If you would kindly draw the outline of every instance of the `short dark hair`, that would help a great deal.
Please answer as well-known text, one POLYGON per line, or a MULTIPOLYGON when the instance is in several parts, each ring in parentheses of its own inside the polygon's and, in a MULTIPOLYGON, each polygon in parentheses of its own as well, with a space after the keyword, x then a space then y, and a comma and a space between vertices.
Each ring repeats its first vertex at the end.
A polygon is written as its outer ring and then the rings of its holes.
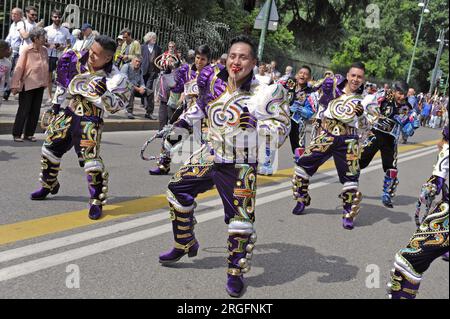
POLYGON ((353 68, 355 68, 363 70, 365 73, 365 64, 361 62, 355 62, 349 67, 348 71, 349 70, 353 68))
POLYGON ((132 32, 129 28, 125 28, 121 30, 120 33, 121 34, 127 33, 131 38, 132 36, 132 32))
POLYGON ((62 13, 61 10, 57 9, 53 9, 52 14, 51 12, 52 17, 54 15, 58 15, 56 16, 62 17, 62 13))
POLYGON ((401 80, 399 81, 394 82, 393 87, 394 91, 399 91, 406 94, 407 93, 409 88, 408 84, 404 81, 401 80))
POLYGON ((257 52, 255 44, 253 42, 248 36, 244 35, 239 35, 232 39, 230 43, 230 49, 234 44, 239 43, 244 43, 248 44, 251 48, 251 53, 253 58, 257 59, 257 52))
POLYGON ((6 49, 10 48, 10 44, 4 40, 0 40, 0 50, 6 49))
POLYGON ((32 6, 28 6, 25 8, 25 12, 28 13, 33 10, 34 11, 38 12, 37 11, 36 7, 32 6))
POLYGON ((198 55, 206 55, 208 61, 211 60, 211 50, 209 46, 207 45, 201 45, 195 50, 195 54, 198 55))
POLYGON ((312 75, 312 71, 310 67, 306 65, 302 65, 304 66, 301 66, 299 70, 303 69, 307 69, 308 70, 310 75, 312 75))
POLYGON ((115 41, 111 38, 108 36, 104 35, 100 35, 95 38, 95 42, 96 42, 105 50, 109 52, 113 55, 114 55, 117 49, 117 45, 115 41))

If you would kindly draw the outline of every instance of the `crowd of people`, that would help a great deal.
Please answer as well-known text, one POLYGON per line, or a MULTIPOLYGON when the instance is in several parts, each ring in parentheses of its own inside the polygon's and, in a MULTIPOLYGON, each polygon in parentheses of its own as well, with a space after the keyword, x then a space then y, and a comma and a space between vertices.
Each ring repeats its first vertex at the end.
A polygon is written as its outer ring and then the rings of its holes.
MULTIPOLYGON (((58 60, 65 51, 69 49, 80 52, 89 49, 99 34, 90 23, 84 23, 80 29, 72 29, 68 23, 62 23, 62 12, 56 9, 51 12, 52 25, 44 27, 44 20, 38 21, 37 9, 33 6, 29 6, 24 9, 14 8, 11 12, 11 25, 7 38, 0 42, 0 94, 7 101, 11 93, 15 94, 19 93, 19 105, 12 134, 15 141, 35 140, 34 135, 39 118, 41 105, 51 106, 58 60), (42 48, 47 51, 47 55, 40 50, 42 54, 36 56, 37 62, 23 65, 30 53, 28 47, 33 47, 35 52, 42 48), (23 76, 34 78, 32 85, 23 83, 23 76), (45 89, 47 89, 48 99, 42 104, 45 89), (44 37, 43 43, 34 40, 40 36, 44 37), (24 59, 18 64, 20 55, 24 59), (44 29, 37 33, 34 29, 44 29), (48 77, 44 77, 43 73, 48 73, 48 77), (44 72, 45 67, 49 70, 44 72)), ((157 35, 153 32, 148 32, 143 38, 142 44, 134 38, 131 29, 123 29, 116 38, 117 48, 113 61, 122 73, 125 73, 133 85, 133 94, 125 114, 130 120, 135 118, 134 109, 135 97, 139 98, 145 110, 145 118, 158 121, 161 130, 167 123, 179 103, 180 94, 175 94, 169 87, 173 82, 172 71, 184 63, 193 63, 195 53, 192 49, 183 54, 177 50, 175 42, 170 41, 165 51, 157 43, 157 35), (155 103, 160 104, 158 116, 154 115, 155 103), (155 64, 157 58, 165 63, 155 64), (172 56, 175 61, 169 61, 168 56, 172 56)), ((421 93, 416 96, 414 88, 408 90, 408 100, 419 115, 421 125, 433 128, 441 128, 448 123, 448 97, 421 93)), ((286 66, 284 74, 277 70, 277 61, 273 61, 269 63, 259 62, 254 71, 256 79, 268 85, 294 77, 292 66, 286 66)), ((365 94, 378 92, 376 84, 366 82, 365 94)), ((227 57, 225 52, 221 57, 211 62, 212 65, 224 65, 227 57)))
POLYGON ((440 96, 436 94, 432 96, 431 94, 424 94, 422 93, 417 96, 417 111, 420 115, 420 120, 421 126, 433 128, 433 129, 445 127, 448 123, 448 97, 444 96, 440 96))
POLYGON ((51 99, 45 140, 41 152, 40 188, 31 194, 31 200, 44 200, 49 194, 56 195, 59 189, 58 175, 63 155, 73 147, 86 174, 90 196, 88 217, 94 220, 100 219, 107 199, 109 175, 100 156, 100 147, 104 112, 114 113, 125 109, 128 118, 134 119, 134 98, 140 98, 146 110, 146 118, 154 119, 155 99, 160 103, 159 110, 161 149, 157 167, 150 170, 151 175, 168 175, 174 152, 191 133, 199 142, 198 147, 169 182, 167 196, 175 243, 173 248, 159 256, 159 263, 166 265, 179 261, 183 256, 195 257, 200 246, 194 234, 196 195, 216 187, 224 205, 225 222, 228 226, 228 264, 226 290, 230 296, 240 297, 244 290, 244 274, 248 272, 257 238, 254 226, 257 175, 273 175, 277 151, 289 136, 294 161, 293 194, 295 205, 293 215, 303 215, 312 202, 309 192, 310 180, 322 164, 333 156, 342 190, 339 197, 342 202, 341 224, 344 229, 352 230, 361 208, 362 194, 359 189, 360 172, 370 164, 376 153, 380 150, 384 175, 381 202, 385 206, 392 209, 398 184, 397 149, 400 138, 405 142, 420 126, 443 127, 443 138, 439 145, 441 153, 431 176, 421 189, 420 201, 428 205, 442 192, 443 200, 430 207, 408 247, 397 253, 391 279, 390 294, 392 298, 415 298, 422 276, 435 258, 445 254, 448 260, 448 189, 445 181, 448 176, 448 116, 444 117, 449 99, 416 93, 401 79, 379 90, 373 83, 365 84, 365 65, 361 62, 354 62, 343 76, 327 70, 322 78, 313 80, 311 67, 303 64, 295 74, 293 67, 287 66, 283 75, 277 69, 277 62, 258 63, 255 45, 247 36, 238 36, 231 41, 228 52, 215 61, 208 45, 202 45, 184 55, 176 49, 176 42, 170 41, 165 51, 157 43, 157 35, 152 32, 146 33, 143 45, 133 38, 132 30, 124 29, 116 39, 96 34, 88 23, 71 33, 61 24, 61 11, 52 10, 53 24, 45 28, 38 25, 35 7, 26 7, 26 20, 21 19, 21 9, 13 9, 11 30, 6 41, 0 41, 0 61, 7 66, 3 78, 13 94, 19 93, 19 106, 13 131, 13 139, 19 143, 25 139, 33 142, 44 90, 48 88, 51 99), (54 70, 57 75, 55 93, 51 88, 54 70), (311 136, 307 143, 306 126, 311 125, 311 136), (13 70, 11 81, 7 75, 9 66, 13 70), (431 246, 427 243, 439 237, 431 246))
MULTIPOLYGON (((417 95, 414 88, 409 88, 407 95, 408 101, 418 116, 421 126, 436 129, 441 129, 448 124, 448 96, 440 94, 436 88, 434 95, 433 94, 421 92, 417 95)), ((375 94, 379 91, 377 88, 377 84, 373 83, 366 83, 365 88, 365 94, 375 94)), ((385 83, 383 87, 385 91, 389 88, 389 84, 385 83)))

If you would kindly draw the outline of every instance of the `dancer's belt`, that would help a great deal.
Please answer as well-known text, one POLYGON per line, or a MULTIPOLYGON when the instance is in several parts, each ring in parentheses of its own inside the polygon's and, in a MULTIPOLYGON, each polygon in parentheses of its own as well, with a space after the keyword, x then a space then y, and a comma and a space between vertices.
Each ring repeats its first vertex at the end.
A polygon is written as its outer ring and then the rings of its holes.
POLYGON ((344 135, 357 135, 357 129, 337 120, 325 118, 322 122, 322 128, 327 131, 333 135, 337 136, 344 135))
POLYGON ((68 108, 76 115, 82 117, 84 116, 89 117, 94 117, 103 118, 103 115, 104 111, 85 99, 81 96, 80 95, 76 95, 70 100, 68 108))
POLYGON ((374 129, 375 129, 382 132, 390 134, 393 134, 398 124, 393 120, 389 118, 387 118, 383 121, 379 121, 374 124, 374 129))

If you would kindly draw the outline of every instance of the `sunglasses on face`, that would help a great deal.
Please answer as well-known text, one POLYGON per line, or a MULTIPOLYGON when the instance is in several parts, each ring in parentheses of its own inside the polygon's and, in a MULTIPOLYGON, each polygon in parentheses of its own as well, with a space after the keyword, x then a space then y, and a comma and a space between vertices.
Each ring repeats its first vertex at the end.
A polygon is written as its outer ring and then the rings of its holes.
POLYGON ((61 16, 54 16, 51 18, 56 19, 61 19, 61 16))

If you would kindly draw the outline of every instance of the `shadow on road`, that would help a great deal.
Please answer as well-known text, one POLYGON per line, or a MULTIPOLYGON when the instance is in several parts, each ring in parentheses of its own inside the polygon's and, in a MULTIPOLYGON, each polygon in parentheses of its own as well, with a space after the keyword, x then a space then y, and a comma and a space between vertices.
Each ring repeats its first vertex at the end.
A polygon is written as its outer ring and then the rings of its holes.
MULTIPOLYGON (((411 204, 415 204, 417 202, 418 196, 416 197, 401 195, 397 195, 399 196, 394 197, 393 201, 394 205, 394 207, 397 206, 406 206, 411 204)), ((379 196, 364 196, 364 198, 378 200, 380 201, 380 206, 381 204, 381 195, 379 196)))
MULTIPOLYGON (((395 211, 392 209, 385 208, 380 202, 380 205, 376 205, 366 204, 362 203, 361 207, 360 212, 355 221, 355 227, 362 227, 371 226, 386 219, 388 221, 393 224, 399 224, 407 222, 412 222, 414 213, 412 210, 411 214, 395 211)), ((322 209, 309 208, 305 211, 305 215, 309 214, 313 214, 332 215, 340 216, 342 209, 341 207, 336 207, 335 209, 321 210, 322 209)))
POLYGON ((101 143, 103 145, 113 145, 118 146, 122 146, 125 144, 119 143, 118 143, 107 141, 102 140, 101 143))
MULTIPOLYGON (((86 205, 89 201, 89 195, 83 196, 84 197, 76 196, 69 196, 65 195, 61 196, 56 195, 56 196, 49 197, 47 200, 59 201, 76 202, 86 202, 86 205)), ((137 196, 135 197, 127 196, 129 197, 123 196, 124 197, 117 196, 119 197, 108 198, 108 204, 112 204, 119 203, 126 201, 137 200, 137 199, 146 198, 137 196)), ((103 215, 115 215, 113 210, 109 211, 108 211, 103 215)))
POLYGON ((19 158, 13 155, 16 153, 12 152, 0 151, 0 161, 8 161, 12 160, 19 159, 19 158))
MULTIPOLYGON (((246 283, 251 287, 258 287, 275 286, 290 282, 302 277, 311 272, 324 274, 318 277, 318 282, 325 283, 344 282, 349 281, 355 278, 359 270, 358 266, 349 265, 345 258, 338 256, 326 256, 319 253, 312 247, 302 246, 285 243, 272 243, 270 244, 256 245, 252 262, 252 267, 260 267, 264 269, 264 273, 252 277, 250 272, 246 279, 246 283)), ((188 263, 177 263, 165 267, 176 268, 213 269, 226 267, 226 255, 225 248, 220 249, 214 248, 217 253, 221 253, 221 256, 213 257, 208 257, 201 259, 195 259, 188 263)))
POLYGON ((0 146, 20 147, 37 147, 41 148, 42 146, 43 140, 38 139, 36 142, 31 142, 27 141, 21 142, 16 142, 12 140, 12 136, 11 135, 11 140, 0 140, 0 146))
POLYGON ((414 210, 410 214, 403 212, 398 212, 380 205, 381 206, 366 204, 362 204, 360 213, 356 221, 356 227, 363 226, 371 226, 374 224, 386 219, 388 221, 392 224, 411 223, 413 220, 414 210))

